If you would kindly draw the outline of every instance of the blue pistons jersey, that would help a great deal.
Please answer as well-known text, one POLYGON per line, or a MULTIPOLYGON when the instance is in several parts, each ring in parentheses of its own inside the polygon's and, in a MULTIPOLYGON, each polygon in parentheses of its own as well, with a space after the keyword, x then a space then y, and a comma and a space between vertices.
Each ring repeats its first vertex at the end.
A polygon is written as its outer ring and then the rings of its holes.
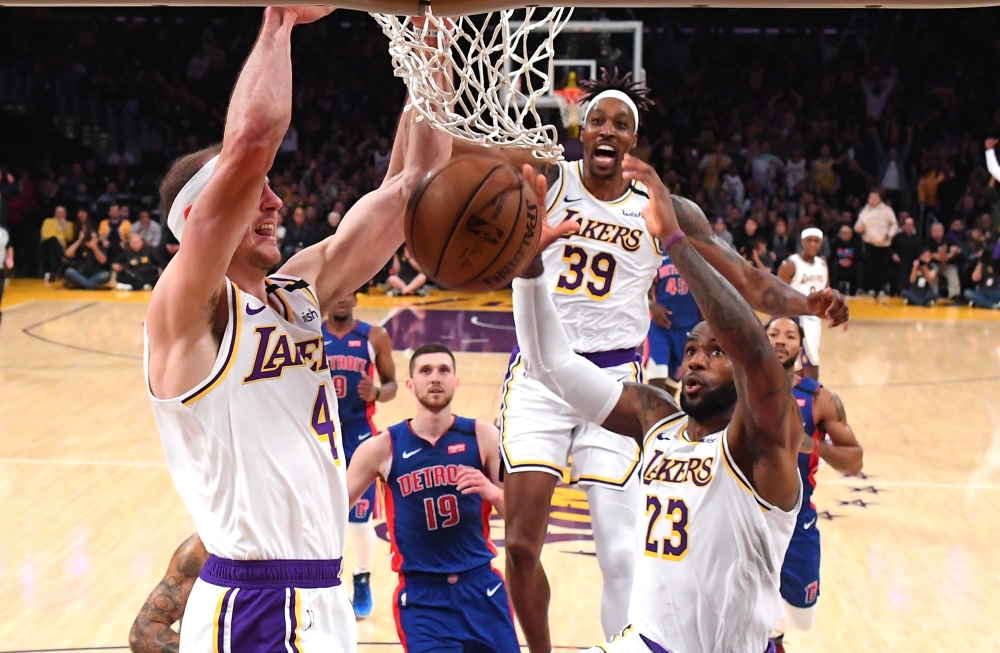
POLYGON ((484 472, 475 431, 475 420, 456 416, 449 430, 433 445, 414 434, 407 420, 388 428, 388 434, 391 439, 392 460, 386 484, 388 488, 385 498, 386 517, 390 536, 392 569, 399 573, 459 574, 490 563, 497 554, 491 539, 489 521, 493 506, 476 494, 464 495, 455 489, 460 466, 467 466, 484 472))
MULTIPOLYGON (((376 370, 374 349, 369 340, 371 325, 361 321, 357 321, 354 328, 342 338, 338 338, 328 330, 324 322, 322 329, 325 349, 336 394, 340 421, 345 432, 375 433, 375 429, 371 421, 375 411, 375 404, 362 399, 358 393, 358 387, 363 373, 374 379, 376 370)), ((354 438, 345 437, 344 442, 347 458, 351 457, 359 442, 354 438)))
POLYGON ((801 411, 806 436, 813 438, 814 446, 812 453, 798 453, 798 466, 803 486, 803 499, 796 530, 800 530, 804 524, 810 524, 811 529, 815 532, 816 509, 811 500, 816 484, 815 476, 819 462, 819 448, 821 439, 819 430, 814 421, 813 408, 816 394, 821 386, 817 381, 808 377, 803 377, 792 390, 801 411))
POLYGON ((672 312, 670 319, 672 324, 671 329, 683 330, 688 331, 701 321, 701 315, 697 304, 686 283, 679 273, 668 254, 664 254, 661 265, 656 272, 655 283, 655 301, 672 312))

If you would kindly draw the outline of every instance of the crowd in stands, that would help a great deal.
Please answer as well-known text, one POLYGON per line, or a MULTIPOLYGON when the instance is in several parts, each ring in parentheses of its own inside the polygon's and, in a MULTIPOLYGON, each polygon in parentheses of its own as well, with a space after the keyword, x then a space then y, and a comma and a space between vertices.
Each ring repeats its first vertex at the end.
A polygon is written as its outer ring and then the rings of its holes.
MULTIPOLYGON (((832 285, 846 293, 898 294, 914 305, 949 300, 998 307, 1000 190, 986 168, 985 152, 996 144, 986 138, 1000 133, 1000 91, 989 72, 1000 68, 1000 11, 986 9, 925 12, 802 12, 782 29, 734 30, 740 23, 766 24, 757 12, 731 12, 710 14, 676 10, 636 10, 609 18, 639 18, 646 23, 644 65, 656 105, 645 119, 635 154, 655 164, 667 186, 701 206, 716 233, 754 265, 773 271, 800 246, 798 234, 810 226, 822 229, 832 285)), ((102 162, 86 156, 58 161, 43 156, 9 167, 0 148, 0 224, 9 228, 20 275, 54 277, 83 288, 114 283, 134 288, 150 285, 178 246, 167 228, 160 228, 154 183, 170 158, 219 139, 230 84, 255 34, 256 12, 234 9, 235 20, 219 21, 189 11, 182 26, 145 21, 47 20, 3 9, 24 23, 0 55, 32 56, 44 75, 79 75, 99 93, 167 123, 182 139, 161 153, 120 153, 102 162)), ((358 13, 348 29, 332 20, 304 30, 294 52, 296 88, 293 121, 272 171, 271 184, 283 200, 280 246, 283 259, 333 233, 354 202, 379 184, 387 170, 395 121, 404 96, 402 83, 394 79, 381 33, 358 13)), ((396 294, 426 292, 426 278, 402 249, 375 281, 396 294)))

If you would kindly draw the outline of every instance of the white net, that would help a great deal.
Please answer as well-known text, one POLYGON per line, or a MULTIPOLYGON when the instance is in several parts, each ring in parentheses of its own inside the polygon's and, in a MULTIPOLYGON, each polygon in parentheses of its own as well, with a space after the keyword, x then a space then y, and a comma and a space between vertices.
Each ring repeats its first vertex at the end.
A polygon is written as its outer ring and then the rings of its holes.
POLYGON ((489 147, 528 149, 539 159, 554 159, 562 154, 554 126, 542 124, 535 103, 549 92, 554 39, 572 14, 572 8, 505 10, 474 16, 462 16, 455 19, 435 17, 428 11, 425 17, 400 17, 372 13, 390 40, 389 50, 396 75, 406 81, 411 105, 432 125, 466 141, 489 147), (542 35, 541 42, 528 38, 533 33, 542 35))

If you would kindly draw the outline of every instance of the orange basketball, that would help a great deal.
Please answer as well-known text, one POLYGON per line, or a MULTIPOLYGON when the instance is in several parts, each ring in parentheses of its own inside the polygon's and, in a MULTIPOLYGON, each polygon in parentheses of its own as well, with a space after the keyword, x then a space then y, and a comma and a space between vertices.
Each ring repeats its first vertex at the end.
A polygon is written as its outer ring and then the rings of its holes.
POLYGON ((527 265, 539 242, 541 227, 538 202, 535 192, 514 167, 499 158, 486 155, 468 155, 455 158, 428 174, 409 200, 404 224, 406 244, 421 270, 438 285, 447 289, 480 292, 506 287, 523 267, 527 265))

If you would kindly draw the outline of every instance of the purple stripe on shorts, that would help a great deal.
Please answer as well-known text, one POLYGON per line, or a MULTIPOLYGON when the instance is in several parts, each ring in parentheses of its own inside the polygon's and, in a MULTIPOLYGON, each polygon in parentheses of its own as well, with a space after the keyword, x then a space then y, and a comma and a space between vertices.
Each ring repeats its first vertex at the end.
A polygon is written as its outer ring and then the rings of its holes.
MULTIPOLYGON (((241 588, 234 599, 232 612, 230 636, 231 651, 235 653, 286 653, 286 592, 295 592, 289 589, 271 590, 246 590, 241 588)), ((291 637, 294 638, 294 628, 291 637)))
POLYGON ((225 592, 223 596, 217 624, 218 639, 216 650, 220 652, 226 650, 224 645, 226 630, 226 621, 229 602, 233 589, 231 588, 225 592))
POLYGON ((202 580, 215 585, 251 590, 295 588, 326 588, 339 586, 341 582, 342 559, 328 560, 260 560, 234 561, 210 555, 202 569, 200 576, 202 580))
POLYGON ((645 636, 640 634, 640 638, 653 653, 670 653, 669 651, 645 636))
MULTIPOLYGON (((604 368, 614 367, 636 362, 641 362, 641 356, 635 348, 623 349, 600 352, 580 353, 579 355, 589 360, 599 367, 604 368)), ((520 352, 519 347, 515 347, 510 358, 509 367, 520 352)))

